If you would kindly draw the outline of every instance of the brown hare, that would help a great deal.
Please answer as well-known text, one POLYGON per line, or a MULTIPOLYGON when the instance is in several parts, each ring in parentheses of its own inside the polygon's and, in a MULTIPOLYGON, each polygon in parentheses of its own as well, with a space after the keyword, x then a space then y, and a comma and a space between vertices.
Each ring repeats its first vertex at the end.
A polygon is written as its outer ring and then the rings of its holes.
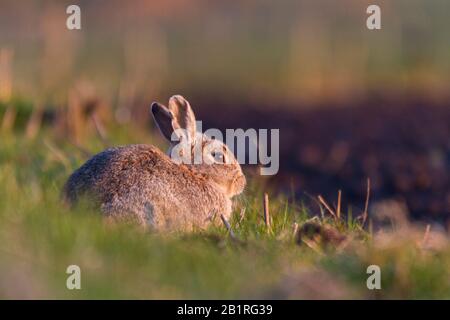
POLYGON ((237 160, 225 144, 196 131, 196 119, 189 103, 181 96, 177 95, 170 98, 168 107, 155 102, 151 105, 151 112, 163 136, 171 143, 167 155, 154 146, 142 144, 110 148, 94 156, 73 173, 65 184, 63 192, 64 200, 74 205, 81 196, 91 197, 99 204, 102 212, 105 216, 114 220, 130 220, 157 230, 188 230, 204 228, 213 222, 220 221, 219 215, 230 216, 232 209, 232 197, 241 193, 246 185, 246 179, 237 160), (193 152, 199 148, 204 161, 191 163, 178 161, 172 155, 185 156, 187 152, 192 160, 193 152))

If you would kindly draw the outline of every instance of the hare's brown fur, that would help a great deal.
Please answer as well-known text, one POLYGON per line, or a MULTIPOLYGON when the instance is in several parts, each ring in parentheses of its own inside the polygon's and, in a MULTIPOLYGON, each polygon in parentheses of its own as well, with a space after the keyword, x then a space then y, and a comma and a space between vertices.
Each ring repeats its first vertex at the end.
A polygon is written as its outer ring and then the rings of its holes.
POLYGON ((134 220, 140 224, 150 226, 159 230, 191 230, 195 228, 204 228, 213 221, 219 221, 220 213, 228 217, 231 213, 231 197, 241 192, 245 184, 245 179, 238 163, 234 160, 232 164, 212 165, 202 165, 198 166, 174 162, 170 157, 151 145, 138 144, 112 148, 106 150, 94 156, 72 174, 64 187, 64 195, 66 200, 72 204, 77 202, 79 198, 85 195, 94 198, 100 205, 102 211, 108 218, 117 219, 134 220))

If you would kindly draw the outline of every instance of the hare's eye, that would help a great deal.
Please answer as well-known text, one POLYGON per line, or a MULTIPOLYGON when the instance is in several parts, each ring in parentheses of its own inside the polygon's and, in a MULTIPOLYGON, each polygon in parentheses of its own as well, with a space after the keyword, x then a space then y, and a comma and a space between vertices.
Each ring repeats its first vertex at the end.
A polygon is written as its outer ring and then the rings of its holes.
POLYGON ((218 151, 213 151, 211 154, 211 155, 214 159, 215 161, 219 162, 223 162, 224 160, 224 156, 222 152, 218 151))

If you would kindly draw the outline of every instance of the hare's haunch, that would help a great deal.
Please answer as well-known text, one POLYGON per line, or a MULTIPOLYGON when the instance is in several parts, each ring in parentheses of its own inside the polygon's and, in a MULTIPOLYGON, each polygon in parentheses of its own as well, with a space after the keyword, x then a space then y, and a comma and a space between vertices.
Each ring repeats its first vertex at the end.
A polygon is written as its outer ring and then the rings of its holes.
POLYGON ((223 143, 196 132, 195 116, 188 102, 182 96, 172 96, 167 107, 155 102, 151 108, 153 116, 162 134, 171 144, 167 155, 151 145, 132 145, 108 149, 94 156, 72 174, 65 185, 63 193, 65 200, 74 205, 81 196, 88 196, 98 203, 104 215, 115 220, 132 220, 159 230, 191 230, 195 228, 204 228, 222 214, 228 217, 231 213, 231 198, 243 191, 246 181, 239 164, 230 150, 223 143), (173 155, 186 156, 186 153, 192 153, 199 145, 206 160, 198 164, 175 161, 173 155), (217 161, 217 149, 220 149, 221 161, 217 161), (180 147, 180 141, 185 142, 180 147))

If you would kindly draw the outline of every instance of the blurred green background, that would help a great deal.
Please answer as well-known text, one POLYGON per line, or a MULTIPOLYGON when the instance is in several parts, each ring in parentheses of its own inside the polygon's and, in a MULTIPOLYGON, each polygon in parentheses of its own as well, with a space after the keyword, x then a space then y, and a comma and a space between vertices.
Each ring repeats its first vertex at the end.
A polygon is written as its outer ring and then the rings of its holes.
POLYGON ((67 15, 64 9, 74 1, 26 1, 2 0, 0 4, 0 47, 12 51, 12 93, 19 95, 32 96, 46 103, 61 104, 67 99, 68 89, 81 82, 111 102, 115 107, 141 99, 165 98, 175 92, 194 97, 211 97, 232 103, 238 100, 258 103, 292 105, 300 101, 304 107, 324 102, 345 102, 363 98, 375 93, 386 95, 422 94, 438 100, 448 97, 450 79, 449 2, 445 0, 412 0, 376 1, 382 12, 382 30, 371 31, 366 28, 366 8, 375 1, 358 0, 278 1, 136 1, 76 1, 82 12, 82 31, 68 31, 65 26, 67 15))

